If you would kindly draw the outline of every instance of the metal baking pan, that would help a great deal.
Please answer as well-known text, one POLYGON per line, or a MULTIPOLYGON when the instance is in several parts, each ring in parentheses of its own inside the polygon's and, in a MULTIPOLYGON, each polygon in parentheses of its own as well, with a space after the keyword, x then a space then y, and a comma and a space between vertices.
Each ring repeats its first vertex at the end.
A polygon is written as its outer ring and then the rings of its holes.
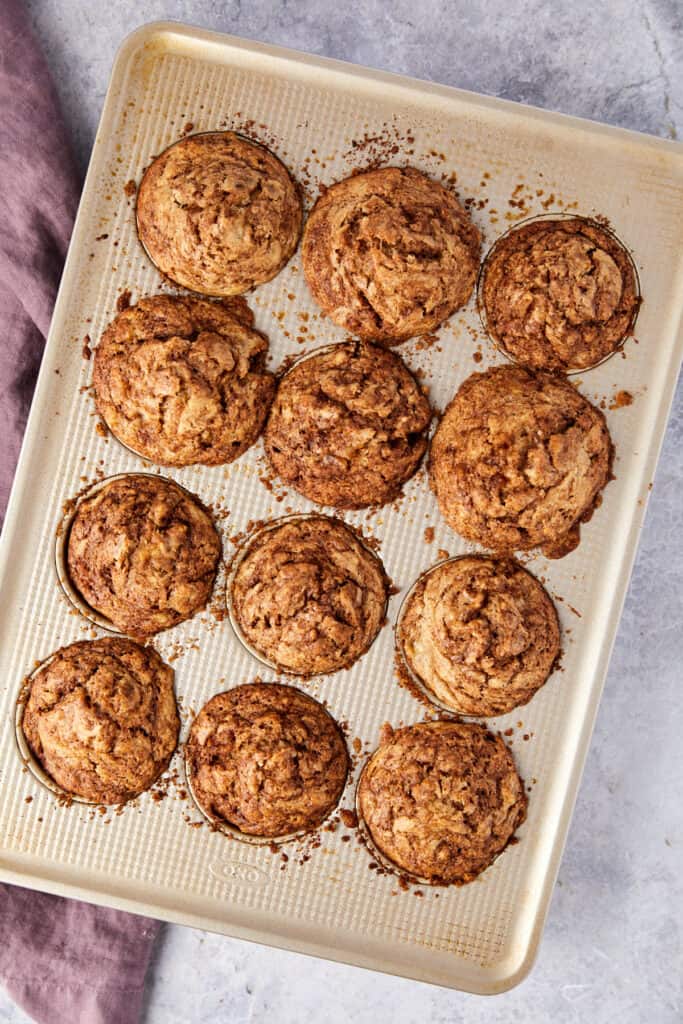
MULTIPOLYGON (((529 970, 538 946, 596 713, 683 350, 683 154, 676 144, 462 92, 164 22, 142 28, 126 39, 116 59, 58 299, 2 537, 0 624, 2 726, 0 806, 0 879, 482 994, 500 992, 518 983, 529 970), (513 223, 527 216, 568 211, 605 219, 634 256, 644 299, 633 338, 615 358, 573 378, 586 396, 603 403, 617 451, 615 475, 577 550, 560 561, 524 559, 557 599, 564 633, 563 665, 529 705, 491 723, 506 734, 530 791, 529 816, 513 845, 477 881, 464 887, 401 891, 395 877, 369 870, 370 856, 342 827, 320 833, 320 845, 283 856, 192 824, 201 820, 184 792, 181 758, 175 757, 165 800, 147 793, 117 815, 77 803, 63 807, 23 764, 14 741, 15 704, 25 675, 60 646, 101 632, 64 597, 55 569, 55 535, 64 507, 89 481, 123 472, 158 471, 97 429, 89 386, 91 364, 81 355, 84 334, 95 344, 125 289, 136 298, 168 289, 143 252, 135 236, 134 202, 125 185, 140 178, 151 157, 186 132, 232 127, 269 144, 309 189, 309 202, 317 189, 372 161, 409 163, 436 177, 451 179, 490 244, 513 223)), ((370 650, 351 670, 301 685, 328 705, 367 752, 375 748, 380 725, 419 721, 426 711, 393 676, 393 623, 406 590, 437 558, 472 550, 442 522, 422 470, 399 501, 378 511, 344 516, 378 541, 384 563, 398 590, 389 603, 389 623, 370 650)), ((175 666, 185 736, 191 711, 221 689, 256 678, 275 678, 244 649, 225 618, 215 613, 224 579, 211 609, 157 638, 156 647, 175 666)), ((226 559, 249 522, 313 508, 303 497, 266 487, 261 443, 231 466, 163 471, 220 510, 226 559)), ((298 255, 279 276, 250 295, 257 327, 270 336, 273 368, 306 349, 344 339, 344 332, 322 318, 306 290, 298 255)), ((413 369, 422 371, 434 404, 441 410, 471 371, 504 359, 484 337, 474 301, 439 331, 437 342, 409 341, 398 350, 413 369)), ((354 781, 343 798, 353 808, 354 781)))

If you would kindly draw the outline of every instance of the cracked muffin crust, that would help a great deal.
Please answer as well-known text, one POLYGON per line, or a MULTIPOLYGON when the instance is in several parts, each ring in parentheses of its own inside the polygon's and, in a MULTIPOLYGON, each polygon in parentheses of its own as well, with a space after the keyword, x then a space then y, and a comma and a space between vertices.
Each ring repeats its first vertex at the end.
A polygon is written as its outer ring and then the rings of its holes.
POLYGON ((294 687, 271 683, 242 685, 213 697, 202 709, 192 724, 186 750, 187 775, 196 801, 210 819, 228 824, 246 834, 274 839, 317 828, 336 806, 346 783, 349 759, 341 729, 322 705, 294 687))
POLYGON ((487 329, 493 338, 514 360, 531 368, 564 372, 589 368, 603 360, 618 348, 632 328, 640 302, 634 268, 627 251, 611 233, 596 223, 581 218, 537 220, 514 229, 498 241, 485 261, 480 290, 480 303, 485 313, 487 329))
POLYGON ((540 582, 513 560, 474 556, 464 556, 445 562, 425 574, 410 595, 397 632, 397 642, 407 665, 426 690, 451 710, 460 714, 486 717, 504 714, 529 701, 550 675, 560 653, 560 633, 558 617, 552 601, 540 582))
POLYGON ((443 415, 431 445, 429 475, 442 514, 450 526, 462 536, 497 551, 524 550, 539 547, 548 558, 562 557, 579 544, 581 523, 589 519, 600 500, 600 492, 610 479, 613 450, 604 415, 563 378, 545 372, 533 373, 521 367, 507 365, 473 374, 463 383, 443 415))
POLYGON ((362 771, 358 792, 358 804, 364 825, 378 850, 402 871, 435 884, 464 884, 476 878, 505 848, 526 816, 527 799, 511 753, 501 739, 481 724, 439 720, 398 729, 384 726, 379 746, 362 771))
POLYGON ((160 477, 131 474, 111 481, 79 503, 68 537, 67 563, 70 580, 88 604, 123 632, 142 640, 187 619, 207 604, 211 592, 221 551, 220 539, 210 515, 197 499, 171 481, 160 477))
POLYGON ((142 456, 162 465, 183 466, 198 463, 213 465, 229 463, 239 456, 260 436, 275 390, 275 379, 265 368, 268 341, 252 328, 253 316, 246 302, 240 297, 216 302, 188 296, 159 295, 145 298, 120 313, 107 328, 95 353, 93 379, 97 409, 116 438, 142 456))
POLYGON ((161 153, 145 172, 138 191, 136 213, 139 240, 160 272, 182 287, 204 294, 224 297, 240 293, 273 278, 289 260, 297 247, 302 221, 302 206, 298 187, 281 161, 263 146, 230 131, 206 133, 185 137, 161 153))
POLYGON ((231 612, 237 626, 248 643, 278 670, 306 677, 334 672, 349 667, 369 648, 384 621, 388 594, 388 581, 380 559, 364 545, 353 531, 341 521, 323 516, 297 516, 265 529, 248 542, 243 556, 238 553, 235 572, 230 585, 231 612))
POLYGON ((165 664, 154 650, 123 638, 106 638, 93 641, 76 642, 62 649, 31 678, 21 726, 31 752, 46 772, 65 793, 96 803, 120 804, 148 789, 166 768, 177 745, 179 721, 173 687, 173 670, 165 664))
POLYGON ((453 194, 437 182, 412 168, 386 167, 351 176, 329 187, 316 202, 306 222, 302 245, 303 264, 307 282, 317 302, 334 322, 361 338, 393 344, 434 329, 469 300, 477 276, 480 253, 480 234, 453 194))
POLYGON ((265 452, 275 473, 287 484, 318 504, 339 508, 359 508, 388 503, 400 494, 402 485, 415 473, 427 447, 427 434, 432 414, 426 395, 401 359, 394 353, 370 343, 352 342, 334 345, 297 363, 281 380, 264 433, 265 452))

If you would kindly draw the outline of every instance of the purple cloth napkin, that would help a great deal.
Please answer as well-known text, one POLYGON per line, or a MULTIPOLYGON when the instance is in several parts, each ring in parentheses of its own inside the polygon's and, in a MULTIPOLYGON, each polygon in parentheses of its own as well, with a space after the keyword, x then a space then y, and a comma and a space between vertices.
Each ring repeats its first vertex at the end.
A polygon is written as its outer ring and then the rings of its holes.
MULTIPOLYGON (((52 82, 19 0, 0 0, 0 20, 0 254, 0 523, 3 517, 77 203, 78 184, 52 82)), ((0 885, 0 980, 14 1000, 41 1024, 135 1024, 141 1012, 145 976, 158 924, 140 917, 9 886, 0 885)))

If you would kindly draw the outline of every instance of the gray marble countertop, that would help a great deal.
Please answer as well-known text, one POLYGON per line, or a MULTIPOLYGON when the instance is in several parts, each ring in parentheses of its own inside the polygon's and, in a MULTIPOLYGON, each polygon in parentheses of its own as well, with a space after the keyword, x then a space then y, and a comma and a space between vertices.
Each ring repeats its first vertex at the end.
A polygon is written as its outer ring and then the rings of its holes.
MULTIPOLYGON (((290 1024, 391 1021, 395 1024, 571 1021, 673 1024, 683 1019, 682 964, 683 768, 681 671, 683 607, 683 386, 679 385, 593 741, 538 961, 530 977, 512 992, 488 1000, 176 927, 164 927, 149 977, 145 1024, 208 1024, 271 1021, 290 1024)), ((120 0, 106 5, 83 0, 27 0, 32 17, 54 72, 81 165, 85 166, 95 132, 114 53, 123 36, 144 21, 169 18, 470 89, 668 137, 683 132, 683 7, 678 0, 549 3, 545 0, 456 0, 449 4, 431 0, 167 0, 120 0)), ((0 1021, 18 1024, 26 1019, 0 990, 0 1021)))

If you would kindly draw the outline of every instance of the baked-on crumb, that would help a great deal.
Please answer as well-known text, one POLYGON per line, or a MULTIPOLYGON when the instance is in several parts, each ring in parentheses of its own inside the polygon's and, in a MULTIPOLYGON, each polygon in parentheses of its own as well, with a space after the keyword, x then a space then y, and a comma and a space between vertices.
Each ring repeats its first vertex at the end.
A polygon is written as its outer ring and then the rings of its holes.
POLYGON ((303 265, 308 285, 321 308, 336 323, 361 338, 394 344, 413 336, 427 334, 468 301, 474 286, 479 265, 480 234, 451 191, 413 168, 385 167, 352 176, 329 187, 316 203, 306 223, 302 245, 303 265))
POLYGON ((485 261, 480 290, 480 298, 489 334, 514 360, 531 368, 563 372, 588 368, 603 360, 619 347, 633 326, 640 302, 633 264, 621 243, 600 224, 581 218, 566 219, 542 219, 515 228, 498 241, 485 261))
POLYGON ((506 552, 540 547, 548 558, 563 557, 580 542, 580 524, 591 518, 602 489, 611 477, 613 450, 604 415, 577 391, 573 385, 559 376, 508 365, 473 374, 463 383, 443 415, 432 442, 429 467, 431 483, 444 519, 462 536, 494 550, 506 552))
POLYGON ((293 687, 272 683, 240 685, 210 699, 193 722, 185 752, 187 773, 195 798, 209 819, 228 824, 248 835, 277 838, 316 828, 336 806, 345 785, 349 766, 349 758, 341 730, 329 713, 315 700, 293 687))
POLYGON ((158 295, 146 298, 120 313, 105 330, 95 354, 93 380, 97 409, 115 436, 142 456, 162 465, 183 466, 195 463, 210 465, 230 463, 259 438, 275 391, 275 377, 264 369, 269 344, 264 336, 253 329, 253 314, 241 296, 219 302, 188 296, 158 295))
POLYGON ((102 804, 120 804, 148 789, 167 766, 177 744, 179 721, 173 688, 173 672, 152 648, 141 646, 125 638, 103 638, 98 640, 77 642, 60 650, 31 679, 21 725, 28 746, 45 771, 66 794, 102 804))
POLYGON ((359 807, 364 825, 379 852, 400 869, 411 876, 442 884, 464 884, 476 878, 505 848, 526 816, 527 798, 511 754, 502 739, 480 724, 451 721, 438 721, 414 725, 394 731, 384 727, 380 745, 363 769, 358 792, 359 807))
POLYGON ((139 239, 157 268, 175 283, 204 295, 225 296, 235 295, 273 278, 291 258, 298 244, 302 221, 302 206, 299 190, 285 166, 266 147, 228 131, 197 134, 181 139, 156 158, 144 174, 137 196, 136 216, 139 239))
POLYGON ((111 621, 118 629, 138 639, 145 639, 190 617, 207 603, 212 589, 222 545, 211 517, 199 500, 170 480, 138 474, 131 474, 106 483, 91 496, 84 497, 79 504, 69 532, 67 554, 68 571, 72 583, 90 606, 111 621))
POLYGON ((233 618, 247 642, 277 669, 304 677, 333 672, 350 667, 371 645, 385 618, 389 583, 379 558, 362 543, 354 532, 340 520, 318 516, 297 516, 265 529, 247 544, 244 555, 237 553, 238 564, 229 589, 233 618))
POLYGON ((399 356, 379 346, 362 342, 336 344, 297 363, 281 380, 266 427, 264 439, 266 453, 273 469, 285 483, 319 504, 339 508, 359 508, 388 503, 400 494, 402 485, 415 473, 426 449, 431 408, 421 388, 399 356))
POLYGON ((410 595, 397 632, 398 645, 409 668, 426 689, 449 709, 461 714, 485 717, 504 714, 528 702, 548 678, 560 654, 560 633, 557 613, 551 599, 539 581, 513 560, 465 555, 438 566, 424 575, 410 595))

